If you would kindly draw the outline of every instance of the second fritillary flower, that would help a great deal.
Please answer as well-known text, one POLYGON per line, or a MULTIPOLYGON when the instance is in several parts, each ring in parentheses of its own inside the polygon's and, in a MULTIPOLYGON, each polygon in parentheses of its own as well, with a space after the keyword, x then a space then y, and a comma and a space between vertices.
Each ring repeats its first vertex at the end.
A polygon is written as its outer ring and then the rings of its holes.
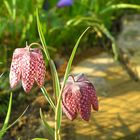
POLYGON ((70 120, 74 120, 77 116, 78 113, 80 113, 82 119, 86 121, 88 121, 90 117, 91 110, 91 106, 95 111, 98 111, 98 100, 97 98, 95 89, 93 85, 84 75, 85 74, 80 74, 74 77, 72 76, 69 76, 69 77, 66 84, 62 94, 62 103, 63 111, 70 120))

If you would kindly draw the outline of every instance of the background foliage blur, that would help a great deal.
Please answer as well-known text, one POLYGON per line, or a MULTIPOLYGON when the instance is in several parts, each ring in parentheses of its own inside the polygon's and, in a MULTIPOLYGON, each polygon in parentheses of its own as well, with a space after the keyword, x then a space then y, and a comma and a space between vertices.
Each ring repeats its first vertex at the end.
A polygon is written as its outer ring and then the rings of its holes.
POLYGON ((56 52, 67 55, 70 51, 75 43, 78 37, 83 31, 87 26, 94 26, 94 31, 88 34, 88 35, 82 42, 82 46, 86 47, 103 46, 111 47, 107 45, 108 40, 111 40, 112 44, 113 53, 118 57, 118 51, 115 45, 115 41, 114 37, 120 29, 120 22, 121 17, 125 14, 130 14, 135 12, 139 12, 140 6, 140 0, 74 0, 73 5, 69 7, 57 8, 56 5, 58 1, 54 0, 48 1, 50 0, 2 0, 0 7, 0 69, 0 74, 4 73, 0 78, 0 114, 5 114, 7 107, 8 98, 5 94, 10 92, 9 81, 8 83, 9 75, 9 69, 12 56, 14 49, 20 47, 24 47, 26 41, 29 43, 35 42, 39 42, 39 37, 37 31, 36 19, 35 14, 36 8, 38 8, 42 25, 43 25, 43 32, 45 35, 46 42, 50 49, 51 54, 55 57, 56 52))

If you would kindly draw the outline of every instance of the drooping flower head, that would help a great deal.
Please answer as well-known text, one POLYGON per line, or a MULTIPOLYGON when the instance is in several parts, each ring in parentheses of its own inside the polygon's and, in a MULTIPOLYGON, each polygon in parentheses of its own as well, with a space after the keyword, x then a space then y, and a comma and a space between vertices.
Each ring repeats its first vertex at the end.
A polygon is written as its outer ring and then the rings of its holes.
POLYGON ((10 84, 11 88, 14 88, 18 83, 21 79, 23 88, 26 91, 24 92, 29 92, 33 86, 35 80, 39 87, 42 87, 44 83, 46 70, 45 65, 43 58, 43 56, 41 50, 38 48, 31 48, 28 46, 24 47, 26 48, 19 48, 15 49, 14 53, 13 54, 9 78, 10 76, 10 84))
POLYGON ((70 6, 73 4, 73 0, 59 0, 57 4, 57 7, 60 8, 70 6))
POLYGON ((91 111, 91 106, 94 110, 98 111, 98 100, 97 98, 95 89, 92 83, 86 78, 84 74, 80 74, 76 76, 75 77, 70 75, 68 78, 67 82, 64 88, 62 95, 62 103, 63 111, 70 120, 74 120, 77 116, 78 113, 80 113, 82 119, 86 121, 88 121, 89 120, 91 111))

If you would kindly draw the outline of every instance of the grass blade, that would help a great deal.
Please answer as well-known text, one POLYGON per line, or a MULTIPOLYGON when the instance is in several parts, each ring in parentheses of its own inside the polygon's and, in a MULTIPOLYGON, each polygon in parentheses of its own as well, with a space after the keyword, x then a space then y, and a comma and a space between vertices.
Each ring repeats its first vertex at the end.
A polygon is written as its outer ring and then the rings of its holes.
MULTIPOLYGON (((59 96, 60 92, 60 84, 57 71, 54 63, 52 60, 49 61, 50 65, 51 71, 53 82, 53 87, 55 95, 56 102, 57 104, 57 100, 59 96)), ((62 114, 62 108, 60 104, 59 110, 58 113, 59 111, 58 118, 58 125, 57 123, 58 126, 58 130, 61 126, 61 122, 62 114)))
POLYGON ((12 102, 12 94, 11 92, 10 96, 8 108, 7 114, 5 119, 4 124, 0 132, 2 132, 0 134, 0 138, 2 138, 2 137, 6 131, 2 131, 5 130, 7 128, 9 121, 11 112, 12 102))
POLYGON ((119 48, 117 48, 115 39, 104 25, 103 24, 101 25, 96 25, 107 37, 111 40, 112 44, 112 50, 114 55, 114 59, 117 60, 118 60, 119 56, 119 48))
POLYGON ((4 0, 4 3, 10 16, 12 17, 12 11, 9 4, 6 0, 4 0))
POLYGON ((67 66, 64 77, 62 89, 61 87, 61 91, 64 86, 68 77, 68 75, 70 72, 71 67, 75 54, 81 40, 84 35, 91 27, 88 27, 81 35, 77 41, 73 49, 72 53, 68 62, 67 66))
POLYGON ((13 4, 13 20, 17 19, 16 18, 16 0, 12 0, 13 4))
POLYGON ((29 106, 27 106, 27 107, 24 111, 20 116, 20 117, 17 118, 14 122, 4 129, 0 131, 0 135, 7 131, 9 129, 18 122, 25 113, 27 110, 29 106))
POLYGON ((43 123, 52 137, 54 137, 54 131, 47 122, 44 117, 42 111, 40 107, 40 116, 43 123))
POLYGON ((113 10, 124 9, 130 8, 131 9, 140 9, 140 6, 139 5, 131 4, 117 4, 109 6, 101 11, 100 14, 104 14, 105 13, 113 10))
POLYGON ((46 90, 45 87, 42 87, 41 90, 43 94, 53 109, 55 112, 55 106, 52 100, 46 90))
MULTIPOLYGON (((55 94, 56 100, 59 95, 60 93, 60 87, 58 75, 56 69, 56 68, 53 61, 51 59, 48 51, 46 47, 45 49, 46 44, 44 36, 42 30, 41 24, 39 19, 38 10, 36 10, 37 23, 38 31, 41 42, 42 43, 44 52, 49 62, 50 68, 51 68, 51 72, 53 80, 53 84, 55 91, 54 90, 55 94)), ((45 88, 41 89, 44 95, 47 99, 50 104, 55 111, 55 106, 48 94, 46 94, 45 90, 43 89, 45 88)), ((61 120, 62 112, 61 106, 59 109, 59 116, 58 114, 59 118, 59 122, 58 125, 60 129, 61 120)))
POLYGON ((47 140, 49 139, 41 138, 35 138, 33 139, 31 140, 47 140))
POLYGON ((47 46, 46 43, 45 38, 43 34, 42 27, 39 19, 38 10, 36 10, 36 13, 37 25, 39 35, 43 48, 43 50, 48 60, 50 60, 50 56, 46 47, 47 46))
POLYGON ((52 89, 56 90, 53 92, 55 92, 55 96, 58 97, 60 92, 60 87, 58 75, 55 65, 53 61, 54 60, 51 60, 49 61, 50 65, 51 71, 53 82, 54 88, 52 89))

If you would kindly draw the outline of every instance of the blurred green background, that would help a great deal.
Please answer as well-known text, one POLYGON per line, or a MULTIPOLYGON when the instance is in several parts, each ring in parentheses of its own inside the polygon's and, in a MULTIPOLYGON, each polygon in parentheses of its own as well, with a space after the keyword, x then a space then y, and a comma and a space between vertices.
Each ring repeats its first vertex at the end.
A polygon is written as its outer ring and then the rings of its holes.
MULTIPOLYGON (((8 96, 11 91, 9 84, 9 70, 13 52, 16 48, 25 47, 27 40, 28 44, 35 42, 40 42, 37 29, 36 18, 36 10, 38 7, 39 14, 43 29, 43 31, 47 45, 52 56, 55 60, 56 53, 64 57, 67 59, 77 39, 82 32, 89 26, 93 26, 93 31, 89 33, 81 42, 81 46, 78 51, 78 55, 82 53, 88 48, 100 47, 105 49, 106 51, 110 51, 116 59, 119 58, 119 51, 116 46, 115 39, 121 30, 121 18, 125 15, 129 15, 140 12, 140 0, 74 0, 73 6, 59 8, 58 9, 56 5, 58 1, 56 0, 1 0, 0 9, 0 74, 2 74, 0 77, 0 118, 4 117, 6 113, 8 102, 8 96)), ((14 90, 17 92, 23 92, 21 88, 18 87, 14 90)), ((16 103, 16 99, 14 102, 16 103)), ((36 92, 36 90, 33 91, 36 92)))
MULTIPOLYGON (((56 0, 23 0, 25 1, 17 0, 2 0, 0 7, 0 69, 0 74, 4 73, 0 78, 0 96, 4 96, 4 100, 0 97, 0 104, 5 106, 0 107, 0 113, 4 113, 6 108, 5 103, 7 97, 4 95, 11 91, 8 80, 9 70, 13 52, 15 48, 21 47, 25 47, 26 40, 29 43, 36 42, 40 42, 37 30, 36 19, 35 14, 36 8, 38 8, 41 21, 43 28, 43 32, 45 36, 46 42, 49 47, 50 52, 53 57, 56 53, 61 54, 65 56, 69 55, 78 37, 83 31, 87 26, 93 26, 94 30, 86 36, 82 42, 82 46, 79 50, 79 53, 82 53, 82 49, 89 47, 100 46, 109 49, 111 45, 109 40, 114 41, 113 39, 121 29, 121 17, 125 14, 131 14, 139 12, 139 8, 131 6, 130 4, 140 6, 140 0, 75 0, 72 6, 69 7, 57 8, 56 5, 58 1, 56 0), (129 4, 121 8, 120 4, 129 4), (118 5, 119 6, 113 9, 112 6, 114 5, 118 5)), ((117 52, 114 47, 114 53, 118 56, 117 52)))

